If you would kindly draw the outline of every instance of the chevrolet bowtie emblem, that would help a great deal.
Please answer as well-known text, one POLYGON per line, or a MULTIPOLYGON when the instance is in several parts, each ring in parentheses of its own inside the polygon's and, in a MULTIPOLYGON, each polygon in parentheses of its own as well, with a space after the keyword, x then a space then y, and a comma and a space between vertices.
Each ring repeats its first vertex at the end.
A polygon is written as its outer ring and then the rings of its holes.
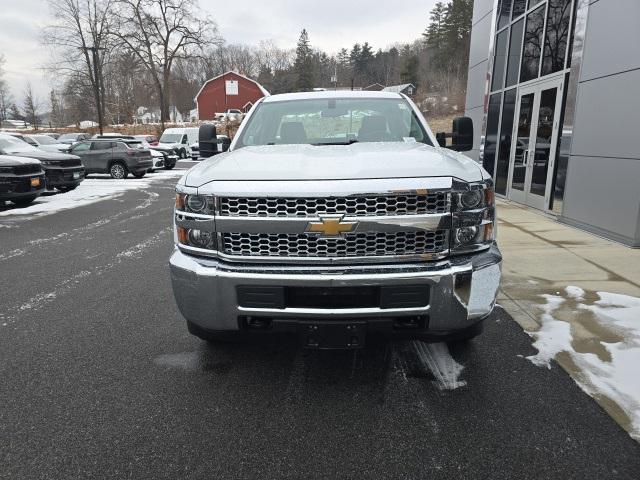
POLYGON ((319 222, 309 222, 306 231, 309 233, 317 233, 324 237, 333 237, 340 236, 341 234, 353 231, 357 227, 357 222, 342 222, 342 216, 338 217, 321 217, 319 222))

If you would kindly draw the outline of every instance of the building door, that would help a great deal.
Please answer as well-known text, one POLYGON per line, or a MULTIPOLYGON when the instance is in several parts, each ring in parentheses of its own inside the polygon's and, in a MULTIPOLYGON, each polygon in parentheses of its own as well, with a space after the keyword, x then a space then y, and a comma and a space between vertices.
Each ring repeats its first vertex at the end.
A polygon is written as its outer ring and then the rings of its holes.
POLYGON ((560 114, 562 104, 563 78, 557 78, 519 88, 510 163, 509 186, 508 198, 541 210, 548 210, 557 145, 560 114))

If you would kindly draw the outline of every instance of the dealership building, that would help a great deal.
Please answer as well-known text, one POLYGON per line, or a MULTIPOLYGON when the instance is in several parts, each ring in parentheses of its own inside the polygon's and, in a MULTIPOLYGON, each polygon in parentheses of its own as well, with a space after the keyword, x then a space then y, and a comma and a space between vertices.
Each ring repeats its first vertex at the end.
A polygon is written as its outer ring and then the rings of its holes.
POLYGON ((553 215, 561 222, 576 226, 630 246, 640 246, 640 0, 475 0, 467 85, 466 114, 474 120, 474 149, 468 153, 493 175, 497 195, 553 215))

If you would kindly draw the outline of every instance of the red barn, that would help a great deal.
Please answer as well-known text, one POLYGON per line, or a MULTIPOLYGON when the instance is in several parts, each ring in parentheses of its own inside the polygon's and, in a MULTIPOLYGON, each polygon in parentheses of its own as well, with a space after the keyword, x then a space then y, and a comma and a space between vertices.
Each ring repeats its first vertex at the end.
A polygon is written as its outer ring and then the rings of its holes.
POLYGON ((262 97, 270 95, 268 91, 257 82, 251 79, 237 73, 229 71, 221 75, 206 81, 196 96, 195 99, 199 120, 213 120, 216 112, 223 112, 229 109, 238 109, 244 111, 248 111, 254 103, 262 97))

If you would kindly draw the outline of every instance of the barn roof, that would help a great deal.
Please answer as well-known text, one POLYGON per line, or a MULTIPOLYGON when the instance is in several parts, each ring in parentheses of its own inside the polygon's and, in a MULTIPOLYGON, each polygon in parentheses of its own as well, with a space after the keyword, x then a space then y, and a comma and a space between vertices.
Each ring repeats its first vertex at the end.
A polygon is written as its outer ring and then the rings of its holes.
POLYGON ((195 96, 194 100, 197 104, 197 99, 204 89, 208 83, 216 80, 229 74, 233 74, 253 83, 260 89, 264 96, 269 96, 270 94, 263 86, 256 81, 237 72, 232 71, 228 71, 222 74, 205 81, 201 88, 195 96))

